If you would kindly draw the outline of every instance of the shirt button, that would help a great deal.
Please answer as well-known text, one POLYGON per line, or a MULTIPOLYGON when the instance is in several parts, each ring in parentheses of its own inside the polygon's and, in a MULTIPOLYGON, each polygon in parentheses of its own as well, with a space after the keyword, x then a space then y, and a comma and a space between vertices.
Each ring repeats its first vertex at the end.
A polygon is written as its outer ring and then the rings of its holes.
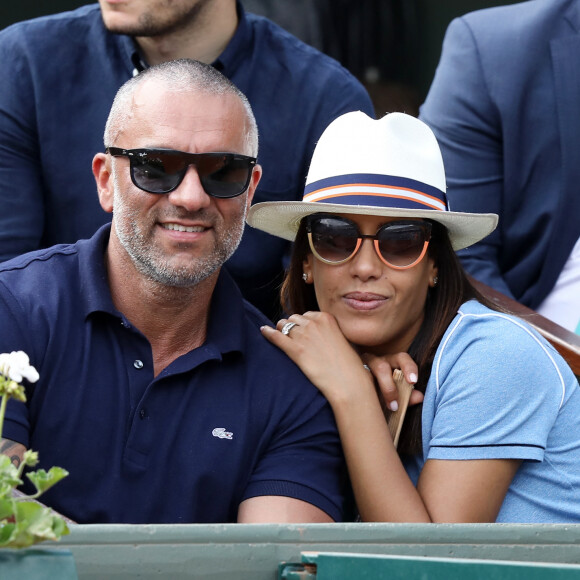
POLYGON ((137 359, 138 360, 135 360, 133 364, 136 369, 142 369, 144 365, 144 364, 141 360, 137 359))
POLYGON ((141 409, 139 413, 140 418, 143 419, 145 418, 146 414, 146 413, 145 409, 141 409))

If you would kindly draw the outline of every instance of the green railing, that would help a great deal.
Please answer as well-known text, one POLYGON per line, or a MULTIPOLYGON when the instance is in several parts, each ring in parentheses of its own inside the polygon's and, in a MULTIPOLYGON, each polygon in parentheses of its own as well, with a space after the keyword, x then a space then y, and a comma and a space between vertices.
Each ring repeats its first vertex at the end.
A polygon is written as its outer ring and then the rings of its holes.
POLYGON ((74 526, 70 535, 54 547, 70 549, 75 557, 79 580, 121 579, 198 578, 219 580, 223 579, 276 580, 281 562, 301 562, 302 552, 347 553, 408 556, 415 558, 451 558, 572 564, 580 564, 580 525, 434 524, 375 524, 350 523, 344 524, 272 525, 88 525, 74 526))

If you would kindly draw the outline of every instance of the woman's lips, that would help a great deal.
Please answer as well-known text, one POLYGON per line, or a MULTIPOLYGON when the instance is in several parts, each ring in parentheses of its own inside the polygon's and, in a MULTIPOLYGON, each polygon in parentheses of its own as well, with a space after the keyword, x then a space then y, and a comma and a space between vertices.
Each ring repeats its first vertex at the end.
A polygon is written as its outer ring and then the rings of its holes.
POLYGON ((353 309, 366 311, 375 309, 386 303, 388 299, 386 296, 372 293, 362 292, 352 292, 343 296, 343 301, 353 309))

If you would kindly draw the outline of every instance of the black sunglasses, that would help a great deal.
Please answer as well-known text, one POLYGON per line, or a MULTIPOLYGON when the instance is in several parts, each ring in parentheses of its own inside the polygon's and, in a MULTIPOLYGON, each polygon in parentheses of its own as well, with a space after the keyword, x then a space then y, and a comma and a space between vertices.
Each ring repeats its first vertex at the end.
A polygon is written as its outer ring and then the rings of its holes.
POLYGON ((248 188, 256 158, 238 154, 217 152, 205 153, 188 153, 175 150, 163 149, 125 149, 114 147, 107 147, 105 151, 113 156, 125 156, 129 158, 131 179, 135 186, 147 192, 157 194, 166 194, 175 190, 183 180, 189 165, 195 165, 199 178, 204 190, 208 195, 218 198, 231 198, 240 195, 248 188))
POLYGON ((373 240, 375 249, 382 262, 395 269, 405 269, 410 268, 420 262, 427 250, 431 234, 431 223, 424 221, 402 220, 388 222, 380 227, 374 235, 363 235, 355 222, 346 218, 330 214, 314 214, 306 217, 306 229, 311 250, 316 258, 325 263, 333 265, 343 264, 353 258, 361 247, 363 239, 368 238, 373 240))

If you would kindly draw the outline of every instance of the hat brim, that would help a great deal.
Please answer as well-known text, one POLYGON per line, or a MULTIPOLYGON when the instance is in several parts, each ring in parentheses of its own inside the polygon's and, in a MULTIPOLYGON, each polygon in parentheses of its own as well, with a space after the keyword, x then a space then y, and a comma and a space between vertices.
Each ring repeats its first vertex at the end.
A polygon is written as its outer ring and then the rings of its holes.
POLYGON ((379 216, 386 217, 417 218, 428 219, 439 222, 447 228, 451 243, 454 250, 459 250, 472 245, 489 235, 497 226, 498 218, 497 214, 480 214, 430 210, 410 209, 357 205, 348 205, 327 203, 287 201, 288 202, 264 202, 253 205, 250 209, 247 218, 247 222, 250 226, 290 241, 294 241, 301 221, 305 216, 317 213, 332 213, 379 216))

